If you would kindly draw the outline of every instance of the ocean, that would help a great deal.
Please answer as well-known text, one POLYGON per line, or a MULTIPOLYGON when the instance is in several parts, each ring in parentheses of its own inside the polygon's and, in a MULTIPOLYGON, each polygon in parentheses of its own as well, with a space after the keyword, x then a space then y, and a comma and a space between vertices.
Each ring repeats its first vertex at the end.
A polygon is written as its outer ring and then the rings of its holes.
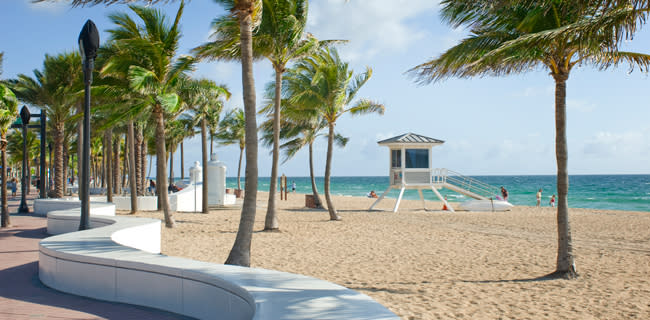
MULTIPOLYGON (((570 175, 569 180, 569 207, 576 208, 608 209, 632 211, 650 211, 650 175, 570 175)), ((541 188, 543 196, 542 205, 548 206, 551 195, 556 194, 556 177, 552 175, 523 175, 521 176, 471 176, 473 178, 496 187, 504 186, 509 191, 509 202, 515 205, 535 206, 537 190, 541 188)), ((358 176, 356 177, 331 177, 331 193, 335 195, 358 196, 364 196, 373 189, 380 196, 388 186, 388 176, 358 176)), ((296 184, 296 191, 300 193, 311 193, 311 183, 309 177, 287 177, 289 189, 293 180, 296 184)), ((461 202, 470 198, 442 188, 441 194, 448 197, 448 201, 461 202)), ((269 177, 259 177, 258 190, 263 191, 269 191, 269 177)), ((416 190, 405 190, 404 199, 418 200, 419 196, 416 190)), ((435 194, 430 190, 423 190, 424 199, 437 201, 435 194)), ((316 181, 319 193, 323 195, 324 188, 323 177, 317 177, 316 181)), ((236 188, 236 177, 228 177, 227 181, 227 188, 236 188)), ((387 194, 387 198, 397 198, 400 190, 393 190, 387 194)), ((242 189, 244 183, 242 177, 242 189)))

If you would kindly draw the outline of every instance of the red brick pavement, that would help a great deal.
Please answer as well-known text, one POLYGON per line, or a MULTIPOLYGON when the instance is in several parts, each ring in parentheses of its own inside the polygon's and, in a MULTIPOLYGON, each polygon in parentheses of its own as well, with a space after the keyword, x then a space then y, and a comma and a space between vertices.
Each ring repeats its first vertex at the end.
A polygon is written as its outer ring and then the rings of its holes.
MULTIPOLYGON (((16 214, 20 201, 20 194, 14 199, 9 196, 8 204, 11 215, 11 228, 0 228, 0 320, 47 319, 190 319, 179 315, 149 308, 125 304, 106 302, 64 293, 48 288, 41 283, 38 277, 38 244, 41 239, 46 237, 46 218, 33 216, 29 214, 16 214)), ((38 193, 33 189, 28 196, 28 205, 31 209, 33 199, 38 193)))

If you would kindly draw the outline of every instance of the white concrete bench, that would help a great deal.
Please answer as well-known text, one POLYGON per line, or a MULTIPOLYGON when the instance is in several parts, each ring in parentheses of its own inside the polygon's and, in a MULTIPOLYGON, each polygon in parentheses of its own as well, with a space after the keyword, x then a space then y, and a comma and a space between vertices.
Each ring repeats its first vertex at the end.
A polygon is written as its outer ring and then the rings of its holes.
MULTIPOLYGON (((80 213, 81 201, 75 198, 48 198, 44 199, 35 199, 33 206, 33 215, 45 216, 51 211, 75 209, 80 213)), ((89 206, 91 215, 114 216, 115 214, 115 205, 111 203, 101 202, 102 201, 96 202, 91 200, 89 206)))
MULTIPOLYGON (((367 296, 341 286, 322 280, 306 276, 270 270, 216 264, 160 255, 160 220, 129 217, 91 216, 91 226, 105 226, 89 230, 66 233, 44 239, 39 244, 39 277, 44 284, 57 290, 98 299, 147 306, 202 319, 398 319, 396 315, 367 296)), ((58 211, 48 213, 48 218, 66 222, 70 232, 78 228, 78 212, 58 211)))

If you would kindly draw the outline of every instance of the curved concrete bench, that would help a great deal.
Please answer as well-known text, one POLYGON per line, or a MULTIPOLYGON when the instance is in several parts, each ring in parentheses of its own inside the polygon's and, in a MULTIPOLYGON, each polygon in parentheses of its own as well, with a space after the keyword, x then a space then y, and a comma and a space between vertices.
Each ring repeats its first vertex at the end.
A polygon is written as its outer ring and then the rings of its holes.
MULTIPOLYGON (((33 206, 33 214, 42 216, 46 216, 49 212, 59 210, 68 210, 75 209, 79 212, 81 205, 81 201, 75 198, 49 198, 45 199, 35 199, 33 206)), ((115 205, 111 203, 107 203, 104 201, 95 202, 91 201, 90 204, 90 215, 115 216, 115 205)))
MULTIPOLYGON (((129 217, 91 216, 91 225, 106 226, 89 230, 66 233, 41 240, 39 247, 39 277, 44 284, 57 290, 104 300, 148 306, 202 319, 399 319, 396 315, 367 296, 341 286, 315 278, 271 270, 214 264, 158 254, 160 250, 160 220, 129 217)), ((78 213, 66 211, 57 211, 48 213, 48 218, 68 222, 70 231, 74 231, 78 226, 78 213)))

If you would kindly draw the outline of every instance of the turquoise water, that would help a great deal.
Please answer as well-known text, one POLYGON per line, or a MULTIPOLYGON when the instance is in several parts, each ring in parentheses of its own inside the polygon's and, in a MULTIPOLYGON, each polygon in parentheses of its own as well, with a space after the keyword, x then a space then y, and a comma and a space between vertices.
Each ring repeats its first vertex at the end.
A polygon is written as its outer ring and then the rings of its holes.
MULTIPOLYGON (((576 208, 611 209, 633 211, 650 211, 650 175, 571 175, 569 181, 569 207, 576 208)), ((556 194, 556 177, 552 175, 529 176, 472 176, 476 179, 496 187, 504 186, 509 191, 509 201, 516 205, 534 206, 536 202, 535 197, 537 190, 542 188, 543 197, 542 206, 548 206, 551 194, 556 194)), ((388 176, 379 177, 331 177, 331 191, 333 195, 365 196, 370 190, 374 190, 380 195, 388 186, 388 176)), ((296 182, 297 193, 311 193, 311 185, 309 177, 288 177, 288 184, 290 190, 292 180, 296 182)), ((445 189, 440 192, 447 196, 448 200, 456 202, 467 200, 468 198, 445 189)), ((269 177, 261 177, 259 180, 258 191, 269 191, 269 177)), ((407 190, 404 195, 405 199, 420 199, 416 190, 407 190)), ((438 200, 433 191, 423 190, 424 198, 430 200, 438 200)), ((236 178, 227 178, 227 188, 236 188, 236 178)), ((323 178, 319 176, 316 180, 319 193, 323 193, 323 178)), ((397 198, 399 191, 393 189, 386 197, 397 198)))

